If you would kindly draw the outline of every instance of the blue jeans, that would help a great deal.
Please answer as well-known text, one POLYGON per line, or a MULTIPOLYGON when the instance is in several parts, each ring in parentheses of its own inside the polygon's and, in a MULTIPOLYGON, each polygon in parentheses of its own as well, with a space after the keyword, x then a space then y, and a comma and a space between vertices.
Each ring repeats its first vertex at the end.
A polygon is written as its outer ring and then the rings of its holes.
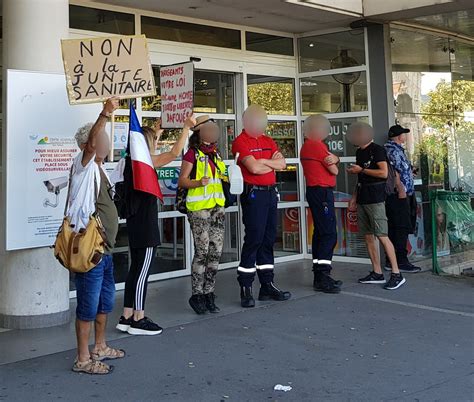
POLYGON ((104 255, 101 261, 96 267, 85 273, 75 273, 75 279, 77 298, 77 302, 76 315, 77 319, 84 321, 95 321, 97 313, 106 314, 112 312, 114 305, 115 288, 113 259, 111 255, 104 255))

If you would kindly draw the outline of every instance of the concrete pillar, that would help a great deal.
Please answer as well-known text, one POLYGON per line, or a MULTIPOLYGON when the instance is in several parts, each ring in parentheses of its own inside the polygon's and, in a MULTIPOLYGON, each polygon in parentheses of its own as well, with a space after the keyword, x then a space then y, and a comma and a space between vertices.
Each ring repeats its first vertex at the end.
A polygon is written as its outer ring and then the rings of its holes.
POLYGON ((389 26, 380 24, 370 24, 367 28, 368 50, 368 61, 370 77, 371 110, 372 118, 372 122, 375 132, 375 141, 382 146, 387 140, 387 135, 389 127, 393 125, 395 121, 393 95, 391 57, 389 26))
MULTIPOLYGON (((2 196, 0 201, 1 207, 0 228, 1 232, 0 269, 0 327, 9 328, 36 328, 59 325, 69 321, 69 273, 56 262, 51 249, 47 248, 12 251, 5 251, 5 176, 13 177, 14 173, 5 171, 5 149, 4 149, 2 186, 0 192, 2 196)), ((60 40, 68 37, 69 21, 69 7, 68 0, 3 0, 3 69, 12 69, 57 72, 62 71, 60 40)), ((3 88, 7 87, 4 80, 3 88)))

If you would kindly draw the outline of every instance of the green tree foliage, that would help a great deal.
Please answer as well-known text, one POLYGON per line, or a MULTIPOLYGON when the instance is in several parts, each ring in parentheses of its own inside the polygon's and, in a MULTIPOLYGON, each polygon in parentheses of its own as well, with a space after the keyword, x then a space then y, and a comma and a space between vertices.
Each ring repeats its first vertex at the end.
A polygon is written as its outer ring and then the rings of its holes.
POLYGON ((474 82, 462 80, 447 82, 443 80, 437 84, 436 88, 428 93, 429 101, 422 106, 423 120, 425 127, 432 128, 432 133, 424 134, 418 147, 418 151, 428 156, 432 164, 432 176, 433 182, 440 182, 446 161, 452 166, 462 167, 462 171, 458 172, 461 178, 471 173, 472 176, 473 164, 472 154, 474 150, 474 122, 470 120, 467 113, 474 111, 474 82), (449 148, 450 154, 446 155, 449 148))

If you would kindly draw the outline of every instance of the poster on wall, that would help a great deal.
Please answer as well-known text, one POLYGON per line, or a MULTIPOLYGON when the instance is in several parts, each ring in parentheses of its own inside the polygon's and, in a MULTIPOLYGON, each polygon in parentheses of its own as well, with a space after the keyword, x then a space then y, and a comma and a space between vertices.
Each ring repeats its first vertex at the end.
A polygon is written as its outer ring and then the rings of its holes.
POLYGON ((62 220, 67 192, 69 171, 72 160, 79 151, 74 136, 78 128, 89 122, 95 121, 102 108, 99 104, 92 105, 70 106, 64 89, 65 77, 61 74, 29 72, 25 71, 7 70, 7 105, 6 124, 7 148, 6 171, 3 176, 6 181, 6 249, 9 250, 49 246, 53 244, 62 220))
POLYGON ((161 112, 161 124, 162 128, 182 128, 187 117, 193 114, 194 98, 194 66, 192 62, 178 64, 160 67, 161 112))
POLYGON ((145 35, 137 35, 133 36, 119 36, 61 40, 63 63, 66 76, 68 98, 70 104, 95 103, 103 101, 113 96, 117 96, 122 99, 156 95, 156 91, 153 72, 149 56, 147 43, 145 35))

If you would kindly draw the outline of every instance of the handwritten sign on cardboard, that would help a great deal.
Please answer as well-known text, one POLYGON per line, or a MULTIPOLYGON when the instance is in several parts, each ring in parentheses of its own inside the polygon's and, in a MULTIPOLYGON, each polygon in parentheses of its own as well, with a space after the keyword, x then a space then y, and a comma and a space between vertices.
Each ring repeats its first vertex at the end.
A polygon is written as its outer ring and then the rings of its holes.
POLYGON ((121 98, 133 98, 141 96, 155 96, 156 92, 153 73, 149 57, 147 42, 144 34, 134 36, 119 36, 65 40, 61 41, 63 60, 67 83, 67 91, 70 104, 91 103, 101 102, 113 96, 121 98))
POLYGON ((194 66, 192 62, 161 67, 160 72, 161 106, 161 120, 162 128, 182 128, 187 117, 193 114, 194 94, 194 66))

